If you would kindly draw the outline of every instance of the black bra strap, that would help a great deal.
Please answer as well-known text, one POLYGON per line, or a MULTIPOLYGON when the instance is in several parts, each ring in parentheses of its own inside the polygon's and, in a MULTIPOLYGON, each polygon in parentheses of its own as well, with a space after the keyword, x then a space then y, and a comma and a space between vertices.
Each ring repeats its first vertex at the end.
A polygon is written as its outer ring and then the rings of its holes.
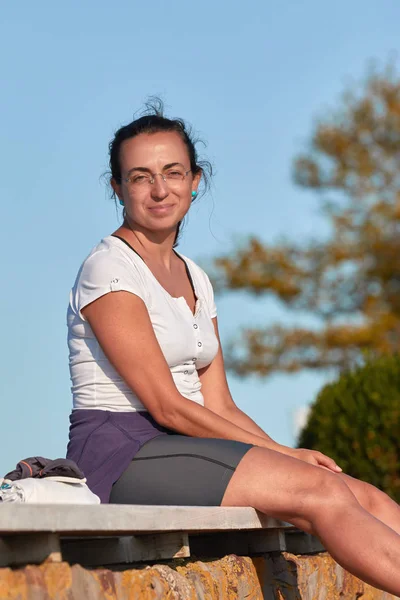
MULTIPOLYGON (((185 266, 185 268, 191 287, 194 294, 195 298, 197 298, 193 281, 190 271, 186 262, 178 253, 174 250, 175 255, 181 260, 182 260, 185 266)), ((141 255, 123 238, 122 237, 115 234, 111 234, 111 236, 117 238, 126 244, 134 253, 140 257, 143 262, 145 262, 141 255)))
POLYGON ((191 287, 194 294, 195 298, 197 298, 196 294, 192 277, 190 271, 186 262, 178 253, 174 250, 175 255, 181 260, 182 260, 185 266, 185 268, 191 287))
POLYGON ((122 237, 115 234, 111 234, 111 236, 117 238, 123 242, 136 254, 141 258, 143 262, 145 262, 141 255, 123 238, 122 237))

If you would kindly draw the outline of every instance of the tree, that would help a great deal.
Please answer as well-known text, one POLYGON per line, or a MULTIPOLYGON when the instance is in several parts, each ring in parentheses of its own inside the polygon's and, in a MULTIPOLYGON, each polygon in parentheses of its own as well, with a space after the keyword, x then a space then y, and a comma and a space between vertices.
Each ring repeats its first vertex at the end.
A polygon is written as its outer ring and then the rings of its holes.
POLYGON ((346 473, 371 483, 383 490, 398 502, 400 501, 400 449, 399 445, 400 427, 400 355, 384 356, 374 361, 367 361, 366 365, 343 374, 336 382, 326 385, 320 392, 310 411, 307 423, 299 437, 298 446, 317 449, 334 458, 346 473))
POLYGON ((246 290, 257 296, 268 294, 280 300, 287 308, 317 317, 320 326, 288 328, 278 323, 261 329, 247 329, 227 346, 226 359, 228 366, 241 375, 252 373, 266 375, 274 371, 292 372, 305 368, 315 369, 330 368, 345 370, 358 363, 365 350, 371 355, 387 354, 399 349, 400 341, 400 81, 391 68, 370 73, 358 94, 347 93, 343 97, 339 110, 327 119, 316 123, 308 150, 294 160, 294 178, 298 185, 319 192, 323 212, 331 228, 327 239, 302 243, 283 242, 275 245, 266 244, 252 236, 245 245, 215 259, 215 282, 219 290, 246 290))

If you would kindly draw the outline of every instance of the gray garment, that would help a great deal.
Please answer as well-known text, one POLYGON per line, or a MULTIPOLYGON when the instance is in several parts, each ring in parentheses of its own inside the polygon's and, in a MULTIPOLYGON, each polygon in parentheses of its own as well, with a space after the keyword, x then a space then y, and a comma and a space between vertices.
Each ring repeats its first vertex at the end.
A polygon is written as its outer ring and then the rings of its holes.
POLYGON ((61 458, 53 460, 41 457, 28 457, 18 462, 15 469, 4 476, 4 479, 15 481, 27 478, 45 478, 58 476, 84 480, 84 474, 72 460, 61 458))
POLYGON ((144 444, 122 475, 113 486, 109 503, 124 504, 154 505, 215 506, 220 505, 229 482, 237 466, 252 445, 230 440, 191 437, 175 434, 157 436, 144 444))

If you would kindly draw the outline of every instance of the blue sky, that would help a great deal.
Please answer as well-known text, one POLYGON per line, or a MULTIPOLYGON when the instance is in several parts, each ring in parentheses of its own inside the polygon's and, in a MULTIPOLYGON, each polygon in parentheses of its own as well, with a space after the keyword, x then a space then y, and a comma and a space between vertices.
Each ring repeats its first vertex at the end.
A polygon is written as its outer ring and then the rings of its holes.
MULTIPOLYGON (((65 316, 69 292, 80 264, 95 243, 116 228, 119 217, 100 177, 107 167, 107 145, 115 129, 132 118, 149 94, 160 94, 165 100, 169 115, 186 118, 208 143, 205 153, 216 170, 212 192, 193 207, 179 250, 203 263, 254 233, 269 243, 285 235, 300 240, 325 230, 318 212, 318 198, 292 185, 291 160, 307 144, 314 119, 329 113, 348 84, 362 79, 371 58, 383 65, 399 51, 400 3, 388 0, 377 3, 306 0, 300 3, 262 0, 193 3, 155 0, 149 4, 124 0, 57 3, 24 1, 3 4, 0 22, 1 113, 1 180, 2 293, 0 297, 3 337, 0 351, 2 415, 0 475, 12 468, 19 459, 35 454, 54 458, 65 455, 71 399, 67 357, 65 316)), ((235 401, 280 443, 293 443, 293 415, 295 410, 311 402, 328 374, 277 375, 266 380, 229 378, 235 401)), ((246 323, 296 322, 297 315, 286 314, 274 301, 255 301, 242 293, 219 298, 218 309, 223 341, 246 323)))

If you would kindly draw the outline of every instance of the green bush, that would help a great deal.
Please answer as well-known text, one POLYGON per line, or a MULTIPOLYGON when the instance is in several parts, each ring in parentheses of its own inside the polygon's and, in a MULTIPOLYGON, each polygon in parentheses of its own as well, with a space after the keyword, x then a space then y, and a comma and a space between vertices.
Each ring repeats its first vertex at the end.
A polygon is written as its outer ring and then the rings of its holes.
POLYGON ((316 449, 335 459, 345 473, 373 484, 387 493, 399 503, 400 499, 400 355, 395 355, 368 362, 365 366, 343 374, 336 382, 326 385, 320 392, 311 409, 307 424, 300 434, 298 442, 299 447, 316 449))

